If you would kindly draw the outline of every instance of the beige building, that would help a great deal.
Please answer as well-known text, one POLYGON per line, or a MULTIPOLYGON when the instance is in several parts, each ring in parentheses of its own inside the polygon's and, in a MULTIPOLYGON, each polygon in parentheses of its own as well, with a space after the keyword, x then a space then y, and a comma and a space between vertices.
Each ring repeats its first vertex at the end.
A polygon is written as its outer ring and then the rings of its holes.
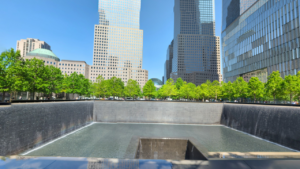
POLYGON ((32 58, 40 59, 44 61, 45 65, 51 65, 60 69, 64 75, 65 74, 69 75, 72 74, 73 72, 77 72, 78 74, 82 74, 86 77, 84 78, 89 78, 89 65, 84 61, 63 60, 61 60, 51 51, 47 49, 36 49, 26 54, 28 55, 23 58, 28 59, 34 59, 32 58))
POLYGON ((38 40, 40 39, 26 38, 28 39, 22 39, 17 41, 17 45, 16 50, 19 50, 22 57, 24 57, 30 52, 36 49, 40 49, 39 48, 51 50, 50 44, 49 46, 46 42, 42 41, 38 40))
POLYGON ((143 54, 143 30, 141 30, 139 24, 141 0, 123 1, 121 3, 117 3, 113 0, 99 0, 99 24, 94 26, 94 41, 93 64, 90 70, 90 79, 95 83, 97 76, 102 75, 105 79, 109 79, 114 76, 123 79, 125 86, 130 78, 131 79, 135 80, 140 84, 141 88, 144 86, 148 79, 148 71, 143 69, 142 70, 143 54))

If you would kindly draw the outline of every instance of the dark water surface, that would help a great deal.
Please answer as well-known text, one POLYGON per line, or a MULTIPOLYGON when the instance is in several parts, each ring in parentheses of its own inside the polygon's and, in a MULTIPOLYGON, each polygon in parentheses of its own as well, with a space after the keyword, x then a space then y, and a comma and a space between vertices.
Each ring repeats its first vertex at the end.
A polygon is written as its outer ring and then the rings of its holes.
POLYGON ((56 141, 39 149, 26 154, 28 156, 54 156, 77 157, 89 157, 112 158, 134 158, 136 150, 137 140, 136 138, 182 138, 195 140, 195 145, 203 147, 209 152, 291 152, 291 150, 248 135, 222 126, 196 125, 183 125, 161 124, 140 124, 120 123, 116 124, 112 123, 96 123, 92 125, 56 141))

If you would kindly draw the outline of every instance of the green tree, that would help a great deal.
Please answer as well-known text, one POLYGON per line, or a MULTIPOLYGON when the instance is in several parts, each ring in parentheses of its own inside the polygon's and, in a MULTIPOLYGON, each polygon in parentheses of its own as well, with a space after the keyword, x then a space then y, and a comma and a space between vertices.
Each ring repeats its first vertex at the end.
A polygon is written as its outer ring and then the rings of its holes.
POLYGON ((69 77, 66 73, 65 75, 63 83, 63 85, 64 91, 67 93, 78 94, 82 91, 80 91, 82 86, 81 83, 81 81, 78 74, 76 73, 78 72, 71 73, 69 77))
POLYGON ((201 88, 201 87, 199 84, 195 89, 195 98, 198 100, 200 100, 201 96, 201 91, 202 93, 201 88))
POLYGON ((148 80, 144 86, 143 89, 143 93, 145 97, 146 95, 149 99, 150 101, 150 97, 151 97, 155 96, 156 92, 156 87, 155 87, 153 82, 152 80, 148 80))
POLYGON ((77 72, 74 72, 69 76, 65 74, 64 81, 63 79, 62 91, 71 94, 78 94, 81 96, 85 95, 89 95, 90 91, 90 81, 84 77, 85 76, 81 74, 77 74, 77 72))
POLYGON ((23 91, 28 91, 32 93, 33 93, 33 99, 35 100, 36 98, 35 93, 38 92, 47 92, 49 89, 49 85, 50 85, 48 80, 49 76, 47 68, 45 66, 43 61, 35 58, 34 58, 30 60, 27 59, 25 62, 23 70, 22 68, 23 73, 22 74, 24 79, 22 80, 25 80, 21 82, 24 88, 23 87, 23 91))
POLYGON ((195 89, 196 88, 195 84, 191 83, 183 82, 185 83, 181 86, 180 91, 180 93, 181 97, 189 99, 193 99, 196 98, 195 89))
POLYGON ((109 90, 111 94, 113 97, 114 100, 115 98, 115 96, 121 96, 123 92, 124 88, 124 82, 120 79, 122 78, 118 78, 114 76, 113 78, 112 76, 112 78, 108 80, 109 90))
POLYGON ((96 95, 97 91, 97 83, 92 83, 94 82, 90 81, 90 88, 89 92, 91 96, 97 96, 99 95, 96 95))
POLYGON ((97 89, 99 90, 100 96, 103 96, 103 98, 111 96, 110 83, 108 80, 104 80, 102 81, 101 81, 100 85, 97 89))
POLYGON ((238 77, 233 83, 233 96, 236 98, 241 98, 241 102, 243 99, 244 98, 246 98, 248 94, 248 85, 246 81, 244 81, 243 77, 238 77))
POLYGON ((274 102, 277 97, 280 97, 281 93, 281 84, 283 81, 283 80, 280 75, 279 71, 275 71, 271 73, 268 78, 267 82, 265 86, 266 90, 266 93, 271 95, 272 97, 273 95, 274 102))
POLYGON ((60 69, 58 68, 56 68, 51 65, 52 66, 46 66, 45 69, 45 73, 47 76, 47 81, 44 82, 49 84, 45 91, 45 94, 49 94, 49 97, 51 97, 50 94, 55 93, 59 93, 61 91, 64 78, 62 74, 60 69))
POLYGON ((14 85, 18 77, 16 77, 16 67, 21 64, 18 64, 19 61, 20 63, 20 51, 16 51, 16 53, 12 47, 10 50, 5 51, 1 53, 0 58, 0 91, 3 93, 2 102, 4 102, 6 92, 11 92, 15 90, 15 85, 14 85))
POLYGON ((203 103, 205 100, 206 99, 210 97, 209 87, 207 83, 204 83, 200 85, 200 91, 199 98, 202 98, 203 103))
POLYGON ((175 85, 178 91, 179 89, 180 91, 181 86, 183 86, 184 82, 182 79, 183 78, 178 77, 180 78, 177 78, 175 85))
POLYGON ((289 75, 285 77, 283 82, 281 84, 281 88, 284 93, 283 94, 289 95, 290 101, 292 105, 293 98, 297 93, 299 90, 299 78, 295 75, 289 75))
POLYGON ((215 99, 216 100, 217 100, 219 95, 221 94, 221 86, 219 81, 216 80, 212 82, 211 85, 211 90, 215 99))
POLYGON ((79 76, 81 87, 82 85, 80 92, 79 90, 79 94, 82 96, 86 96, 89 95, 90 91, 89 92, 90 86, 90 81, 88 79, 87 80, 83 74, 80 74, 79 76))
POLYGON ((234 87, 232 83, 231 82, 230 80, 228 83, 224 83, 223 81, 222 86, 223 97, 229 99, 230 102, 231 100, 234 96, 234 87))
POLYGON ((262 98, 264 95, 264 84, 260 81, 258 77, 251 77, 251 79, 249 81, 248 86, 248 90, 249 96, 251 96, 254 100, 255 102, 256 100, 256 98, 262 98))
POLYGON ((207 85, 208 89, 207 88, 208 92, 208 98, 207 96, 208 99, 215 98, 214 90, 212 84, 213 83, 209 80, 208 80, 204 83, 207 85))
POLYGON ((135 80, 129 79, 125 88, 124 91, 125 96, 135 97, 138 96, 141 91, 139 83, 135 80))
POLYGON ((110 96, 111 94, 110 92, 109 81, 104 79, 100 74, 96 79, 96 82, 94 83, 96 92, 95 91, 95 95, 97 95, 97 96, 105 98, 105 96, 110 96))
POLYGON ((161 93, 163 97, 167 97, 171 98, 171 96, 176 96, 177 94, 177 89, 175 85, 174 86, 174 82, 172 78, 168 79, 165 85, 164 84, 161 92, 163 93, 161 93))

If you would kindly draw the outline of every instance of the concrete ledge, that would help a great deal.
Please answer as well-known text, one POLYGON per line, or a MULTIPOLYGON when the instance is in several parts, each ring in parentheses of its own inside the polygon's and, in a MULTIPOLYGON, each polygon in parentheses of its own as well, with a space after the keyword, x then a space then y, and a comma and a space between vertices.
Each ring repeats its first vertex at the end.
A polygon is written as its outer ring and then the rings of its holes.
POLYGON ((209 152, 208 155, 210 160, 215 159, 234 159, 241 158, 254 159, 259 158, 259 159, 263 158, 270 159, 277 159, 275 158, 283 159, 287 159, 285 158, 291 159, 293 158, 300 159, 300 153, 298 152, 209 152))
POLYGON ((188 124, 220 124, 220 120, 222 112, 223 107, 223 103, 213 103, 207 104, 203 103, 199 103, 173 102, 115 102, 113 101, 109 102, 96 101, 94 104, 94 120, 98 122, 117 122, 140 123, 165 123, 188 124))
POLYGON ((248 160, 228 160, 194 161, 190 161, 182 160, 184 161, 166 160, 146 160, 124 159, 113 159, 91 158, 84 158, 56 157, 19 157, 17 156, 8 158, 4 157, 0 157, 0 168, 24 168, 55 169, 63 169, 70 168, 74 169, 81 168, 93 169, 98 168, 111 168, 134 169, 154 169, 158 168, 169 169, 272 169, 277 169, 281 168, 288 169, 295 169, 299 168, 300 164, 300 160, 278 160, 270 159, 248 160))

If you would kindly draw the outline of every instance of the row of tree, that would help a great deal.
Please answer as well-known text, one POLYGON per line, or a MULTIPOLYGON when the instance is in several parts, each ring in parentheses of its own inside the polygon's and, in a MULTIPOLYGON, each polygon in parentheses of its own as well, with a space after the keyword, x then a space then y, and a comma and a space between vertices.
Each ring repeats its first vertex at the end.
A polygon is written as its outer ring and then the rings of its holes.
POLYGON ((184 81, 180 78, 174 83, 173 79, 169 79, 158 91, 154 91, 152 81, 147 82, 144 88, 144 92, 145 96, 161 98, 170 98, 177 99, 182 98, 194 100, 198 100, 215 99, 215 100, 222 99, 230 100, 235 99, 239 99, 241 103, 247 99, 251 99, 255 101, 260 100, 290 100, 291 102, 294 100, 300 100, 300 71, 295 75, 288 75, 283 79, 278 71, 275 71, 270 74, 266 83, 261 82, 258 77, 252 77, 247 83, 242 77, 238 77, 234 82, 228 82, 228 83, 216 81, 211 82, 209 80, 202 84, 198 86, 192 83, 188 83, 184 81))
POLYGON ((2 52, 0 56, 0 92, 2 92, 2 102, 5 98, 5 93, 11 93, 25 91, 33 93, 33 98, 35 98, 35 93, 43 93, 51 97, 52 93, 59 93, 63 92, 68 93, 76 93, 82 95, 89 95, 90 88, 91 84, 82 74, 78 74, 75 72, 69 76, 62 74, 61 70, 55 67, 51 66, 46 66, 42 60, 36 59, 25 60, 21 58, 19 51, 15 52, 14 49, 10 49, 10 50, 2 52))
POLYGON ((102 97, 103 98, 113 96, 113 98, 114 100, 116 96, 119 97, 130 97, 135 98, 139 96, 140 97, 142 97, 142 94, 140 86, 138 82, 134 80, 130 79, 128 81, 126 86, 125 87, 123 80, 122 82, 121 78, 113 77, 109 79, 105 80, 102 76, 98 76, 96 80, 97 81, 93 83, 91 87, 92 89, 92 93, 91 95, 101 98, 102 97))
MULTIPOLYGON (((212 82, 208 81, 198 86, 192 83, 188 83, 179 78, 174 83, 173 79, 169 79, 157 92, 155 85, 151 80, 147 81, 142 91, 138 82, 129 78, 126 87, 120 78, 114 77, 106 80, 101 76, 97 77, 96 82, 92 83, 81 74, 73 73, 69 76, 63 75, 59 68, 51 66, 46 66, 43 61, 38 59, 24 60, 20 57, 20 51, 15 52, 13 48, 0 54, 0 91, 5 97, 5 93, 11 93, 21 91, 25 91, 33 93, 43 93, 50 96, 53 93, 74 93, 85 96, 108 97, 131 97, 133 98, 146 96, 148 98, 169 98, 178 99, 182 98, 194 100, 219 99, 239 99, 242 101, 248 98, 255 100, 261 99, 266 100, 300 100, 300 72, 295 75, 289 75, 281 78, 279 71, 271 73, 266 83, 262 83, 257 77, 253 77, 247 82, 241 77, 237 78, 234 82, 227 82, 229 83, 214 81, 212 82)), ((2 101, 5 99, 2 96, 2 101)))

